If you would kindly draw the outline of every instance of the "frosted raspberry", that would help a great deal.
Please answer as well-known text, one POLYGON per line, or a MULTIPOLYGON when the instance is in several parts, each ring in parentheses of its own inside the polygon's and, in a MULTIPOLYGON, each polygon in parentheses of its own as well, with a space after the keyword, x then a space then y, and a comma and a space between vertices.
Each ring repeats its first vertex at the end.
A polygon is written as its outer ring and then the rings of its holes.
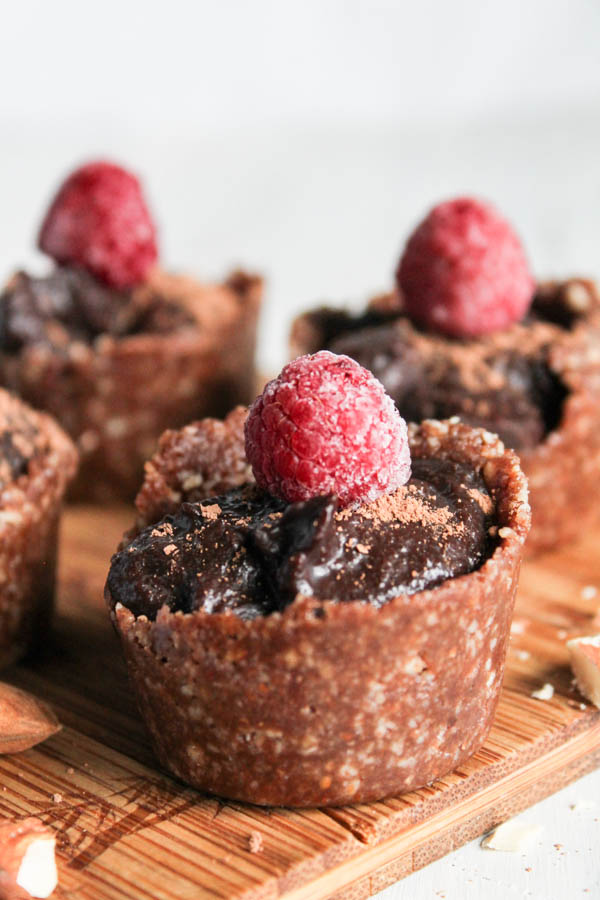
POLYGON ((319 495, 336 494, 341 505, 369 502, 405 483, 410 475, 410 457, 406 425, 379 381, 369 372, 347 356, 322 351, 312 355, 302 356, 285 366, 280 375, 268 384, 251 407, 245 428, 246 453, 258 485, 289 502, 305 500, 319 495))
POLYGON ((533 296, 534 284, 522 246, 511 226, 491 205, 471 198, 457 198, 435 206, 413 233, 408 241, 397 271, 397 280, 405 301, 405 308, 412 319, 425 327, 456 337, 471 337, 500 330, 521 319, 527 312, 533 296))
POLYGON ((41 249, 61 264, 75 264, 86 269, 99 279, 118 289, 127 288, 143 281, 157 258, 155 228, 144 200, 139 182, 133 175, 115 164, 100 161, 85 165, 73 172, 61 186, 46 215, 40 231, 38 242, 41 249))

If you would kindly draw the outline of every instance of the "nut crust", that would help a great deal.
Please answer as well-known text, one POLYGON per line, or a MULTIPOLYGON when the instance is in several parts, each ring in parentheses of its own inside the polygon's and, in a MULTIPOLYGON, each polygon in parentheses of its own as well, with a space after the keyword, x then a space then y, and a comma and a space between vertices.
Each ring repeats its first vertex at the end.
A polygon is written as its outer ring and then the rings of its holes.
POLYGON ((49 416, 29 410, 19 400, 0 389, 0 425, 5 414, 25 410, 27 417, 36 424, 38 431, 38 451, 29 462, 27 472, 0 488, 0 667, 7 666, 31 650, 46 634, 52 614, 55 580, 58 523, 64 493, 76 470, 77 454, 72 442, 49 416))
POLYGON ((506 450, 494 435, 453 422, 428 422, 410 428, 411 452, 416 456, 444 456, 480 467, 495 502, 499 545, 480 569, 411 596, 397 596, 378 610, 368 603, 333 603, 300 596, 282 612, 245 622, 234 614, 172 613, 164 606, 154 622, 117 605, 112 617, 121 639, 136 696, 161 763, 181 779, 204 791, 257 804, 305 807, 371 801, 422 786, 449 772, 478 749, 487 736, 499 695, 522 549, 531 522, 526 483, 515 454, 506 450))
POLYGON ((246 407, 238 406, 228 414, 224 420, 208 418, 190 424, 179 430, 167 430, 160 438, 157 452, 145 465, 144 481, 135 501, 137 511, 136 532, 147 526, 174 512, 182 502, 192 502, 220 494, 253 480, 251 468, 246 460, 244 446, 244 425, 248 412, 246 407))
POLYGON ((248 403, 253 398, 256 327, 262 295, 262 279, 236 271, 221 285, 202 285, 189 278, 155 271, 146 285, 136 290, 153 290, 185 308, 196 322, 196 326, 169 334, 141 333, 118 338, 102 335, 91 345, 73 341, 66 354, 44 345, 30 344, 16 356, 0 354, 0 381, 36 407, 49 411, 76 441, 81 454, 80 472, 70 492, 70 499, 106 502, 133 498, 141 481, 144 463, 155 450, 158 439, 166 428, 179 427, 198 417, 222 415, 238 403, 248 403))
POLYGON ((599 520, 600 512, 600 295, 594 282, 578 279, 572 279, 563 283, 552 282, 540 286, 540 293, 556 297, 563 308, 580 314, 570 329, 559 333, 550 350, 549 364, 568 390, 559 427, 553 431, 535 449, 521 452, 521 464, 528 479, 532 514, 532 531, 526 547, 526 555, 533 555, 572 540, 589 529, 599 520))

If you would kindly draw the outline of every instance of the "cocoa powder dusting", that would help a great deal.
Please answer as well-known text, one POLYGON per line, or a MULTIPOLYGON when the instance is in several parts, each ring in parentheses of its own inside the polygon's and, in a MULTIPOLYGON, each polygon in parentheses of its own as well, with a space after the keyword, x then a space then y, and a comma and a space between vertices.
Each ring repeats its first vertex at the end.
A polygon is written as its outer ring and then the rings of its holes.
MULTIPOLYGON (((392 493, 383 495, 371 503, 360 507, 354 512, 363 518, 379 523, 388 523, 398 521, 407 524, 418 521, 424 525, 437 526, 446 526, 452 518, 452 512, 446 507, 433 508, 412 489, 414 485, 408 487, 402 486, 392 493)), ((336 515, 342 519, 352 514, 345 510, 336 515)))
POLYGON ((202 505, 200 508, 202 516, 206 519, 213 521, 217 520, 222 511, 221 507, 217 503, 213 504, 207 505, 202 505))
POLYGON ((469 490, 488 493, 479 471, 451 460, 414 458, 412 481, 391 494, 358 508, 337 509, 336 497, 326 496, 288 505, 257 489, 239 488, 219 497, 212 505, 186 504, 181 514, 171 519, 177 535, 156 537, 158 527, 141 533, 133 542, 136 552, 115 557, 107 580, 113 602, 123 602, 120 595, 126 590, 125 604, 137 615, 152 616, 165 605, 187 613, 204 606, 211 612, 231 610, 246 620, 284 609, 300 594, 334 602, 367 601, 379 607, 398 594, 418 592, 481 565, 491 548, 487 530, 493 523, 469 490), (201 572, 202 588, 198 591, 187 573, 201 572), (153 575, 151 582, 144 576, 150 558, 153 575))

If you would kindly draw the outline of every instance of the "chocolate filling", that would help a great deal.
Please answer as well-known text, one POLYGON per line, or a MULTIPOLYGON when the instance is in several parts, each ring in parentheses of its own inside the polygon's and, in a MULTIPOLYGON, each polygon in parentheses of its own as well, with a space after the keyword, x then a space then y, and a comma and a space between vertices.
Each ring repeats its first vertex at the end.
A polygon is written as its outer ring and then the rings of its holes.
POLYGON ((16 274, 0 297, 0 352, 18 353, 22 347, 31 344, 45 344, 58 349, 65 348, 74 340, 91 343, 102 334, 121 337, 142 333, 169 333, 193 324, 194 320, 185 309, 148 289, 120 292, 103 285, 84 270, 68 267, 58 267, 45 277, 35 278, 23 272, 16 274))
POLYGON ((547 350, 542 349, 534 356, 523 355, 517 350, 498 349, 482 360, 482 365, 488 370, 478 383, 467 383, 465 371, 456 358, 421 353, 419 348, 404 339, 404 334, 391 323, 351 332, 331 341, 329 348, 334 352, 347 354, 372 371, 382 383, 407 421, 419 422, 425 419, 444 419, 458 414, 466 424, 487 429, 498 434, 507 445, 515 449, 532 448, 560 423, 566 390, 547 363, 547 350))
POLYGON ((200 609, 212 613, 230 611, 247 620, 283 609, 299 594, 325 601, 368 601, 379 607, 398 594, 412 594, 478 568, 489 555, 494 545, 489 533, 494 506, 481 475, 467 465, 444 459, 415 459, 409 483, 395 492, 361 508, 337 510, 335 497, 322 497, 289 505, 248 485, 202 503, 183 503, 178 512, 141 532, 132 543, 113 557, 107 584, 113 604, 121 603, 135 614, 153 619, 162 605, 186 613, 200 609))

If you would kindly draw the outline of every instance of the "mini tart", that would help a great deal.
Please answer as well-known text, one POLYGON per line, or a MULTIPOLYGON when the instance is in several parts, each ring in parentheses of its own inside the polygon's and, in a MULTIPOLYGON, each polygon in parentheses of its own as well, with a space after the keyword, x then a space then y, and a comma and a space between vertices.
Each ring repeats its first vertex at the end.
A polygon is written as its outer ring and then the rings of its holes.
POLYGON ((30 651, 47 633, 53 605, 59 517, 64 493, 76 470, 77 453, 71 441, 48 415, 36 413, 15 397, 0 388, 0 666, 6 666, 30 651))
MULTIPOLYGON (((449 364, 454 365, 462 379, 461 400, 497 381, 497 372, 485 362, 489 354, 512 354, 541 361, 555 383, 556 397, 551 414, 554 418, 539 441, 517 450, 529 484, 533 523, 525 552, 532 555, 553 548, 587 530, 598 518, 600 507, 600 297, 594 283, 584 279, 572 279, 562 282, 549 282, 538 285, 530 317, 506 330, 478 339, 461 341, 422 331, 403 314, 401 297, 392 294, 375 298, 362 315, 353 316, 344 311, 323 307, 301 315, 292 325, 291 354, 295 356, 327 348, 353 356, 350 345, 335 346, 336 339, 358 336, 362 329, 384 327, 395 330, 397 344, 408 357, 429 355, 439 367, 439 385, 447 381, 449 364)), ((468 418, 469 424, 491 427, 484 417, 478 419, 477 408, 468 418)), ((399 411, 406 418, 417 418, 415 413, 399 403, 399 411)), ((446 408, 443 415, 464 415, 464 408, 446 408)), ((505 440, 510 445, 510 422, 506 421, 508 428, 505 440)), ((394 389, 383 379, 385 388, 394 396, 394 389)), ((364 359, 358 358, 359 363, 369 366, 364 359)))
MULTIPOLYGON (((530 524, 526 482, 516 456, 489 433, 452 422, 428 422, 410 428, 412 458, 437 457, 468 464, 481 473, 493 501, 497 544, 480 568, 415 594, 395 596, 379 608, 367 602, 332 602, 299 595, 282 611, 245 621, 233 613, 172 612, 164 605, 152 621, 114 602, 107 586, 106 599, 122 643, 131 681, 160 762, 182 780, 206 792, 257 804, 305 807, 371 801, 426 785, 458 766, 481 746, 490 728, 500 690, 522 549, 530 524)), ((176 483, 171 472, 157 488, 157 500, 166 496, 176 483)), ((146 494, 146 523, 153 513, 146 494)))
MULTIPOLYGON (((81 457, 80 472, 70 494, 71 499, 104 502, 133 498, 142 478, 144 461, 154 452, 158 438, 167 427, 179 427, 197 417, 223 415, 238 403, 248 403, 254 395, 255 381, 254 358, 257 322, 262 296, 262 279, 237 271, 221 284, 203 285, 187 277, 154 271, 147 282, 124 298, 125 307, 148 308, 152 326, 137 323, 135 333, 101 332, 82 339, 57 320, 47 322, 43 340, 28 340, 18 347, 0 350, 0 381, 34 406, 52 413, 77 444, 81 457)), ((99 290, 98 283, 78 270, 69 270, 85 284, 76 290, 99 290)), ((1 304, 25 275, 18 274, 6 288, 1 304)), ((117 294, 109 301, 118 308, 117 294)))

